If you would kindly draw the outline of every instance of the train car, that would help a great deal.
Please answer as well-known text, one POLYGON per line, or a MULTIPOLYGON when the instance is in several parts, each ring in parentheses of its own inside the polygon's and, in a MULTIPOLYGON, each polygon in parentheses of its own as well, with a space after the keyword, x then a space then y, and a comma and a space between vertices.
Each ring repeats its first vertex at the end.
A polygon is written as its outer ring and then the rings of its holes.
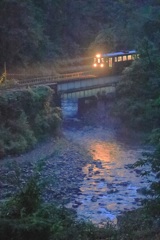
POLYGON ((111 53, 103 54, 97 54, 94 58, 93 67, 94 71, 98 73, 99 74, 109 74, 118 73, 122 72, 124 68, 130 65, 132 61, 134 61, 139 56, 136 51, 137 50, 133 50, 129 51, 123 51, 111 53))

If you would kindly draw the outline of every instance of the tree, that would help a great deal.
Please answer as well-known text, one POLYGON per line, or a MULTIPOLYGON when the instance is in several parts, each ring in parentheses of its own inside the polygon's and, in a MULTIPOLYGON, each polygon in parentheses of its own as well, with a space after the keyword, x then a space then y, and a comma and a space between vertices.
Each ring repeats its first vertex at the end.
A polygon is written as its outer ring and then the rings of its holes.
POLYGON ((0 4, 0 34, 1 38, 0 39, 0 49, 1 55, 0 60, 2 65, 3 62, 7 62, 7 65, 12 65, 19 62, 24 63, 31 58, 35 57, 43 41, 43 25, 38 19, 37 9, 33 5, 32 1, 27 1, 21 0, 23 1, 13 0, 2 0, 0 4))

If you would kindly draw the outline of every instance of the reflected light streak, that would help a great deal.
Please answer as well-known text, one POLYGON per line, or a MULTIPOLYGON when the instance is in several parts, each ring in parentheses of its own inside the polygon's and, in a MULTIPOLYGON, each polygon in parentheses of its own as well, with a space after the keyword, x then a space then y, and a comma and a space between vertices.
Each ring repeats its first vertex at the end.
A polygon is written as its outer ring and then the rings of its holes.
POLYGON ((102 141, 100 142, 92 142, 90 146, 92 150, 91 153, 94 160, 98 160, 98 159, 103 161, 104 162, 117 162, 120 157, 121 153, 119 146, 119 145, 114 142, 107 143, 102 141))

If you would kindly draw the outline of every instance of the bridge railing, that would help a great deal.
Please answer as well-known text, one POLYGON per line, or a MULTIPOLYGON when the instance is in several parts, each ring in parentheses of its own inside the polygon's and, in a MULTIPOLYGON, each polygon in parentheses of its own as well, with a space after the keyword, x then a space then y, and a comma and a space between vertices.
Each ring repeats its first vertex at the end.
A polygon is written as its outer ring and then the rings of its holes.
POLYGON ((48 76, 36 76, 34 77, 30 75, 16 74, 7 74, 7 81, 6 85, 11 86, 9 87, 16 86, 27 86, 41 84, 52 83, 56 83, 67 80, 73 80, 87 78, 93 78, 95 77, 92 73, 88 72, 73 72, 75 73, 60 74, 48 76))

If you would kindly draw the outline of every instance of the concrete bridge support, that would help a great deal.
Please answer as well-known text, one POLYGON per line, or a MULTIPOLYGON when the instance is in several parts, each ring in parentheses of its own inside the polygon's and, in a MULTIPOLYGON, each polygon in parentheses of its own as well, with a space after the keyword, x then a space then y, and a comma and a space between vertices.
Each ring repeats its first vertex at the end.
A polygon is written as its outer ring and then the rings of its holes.
POLYGON ((94 106, 98 105, 97 104, 97 97, 95 96, 91 96, 89 97, 79 98, 78 101, 78 115, 81 116, 85 111, 86 110, 91 107, 94 106))

